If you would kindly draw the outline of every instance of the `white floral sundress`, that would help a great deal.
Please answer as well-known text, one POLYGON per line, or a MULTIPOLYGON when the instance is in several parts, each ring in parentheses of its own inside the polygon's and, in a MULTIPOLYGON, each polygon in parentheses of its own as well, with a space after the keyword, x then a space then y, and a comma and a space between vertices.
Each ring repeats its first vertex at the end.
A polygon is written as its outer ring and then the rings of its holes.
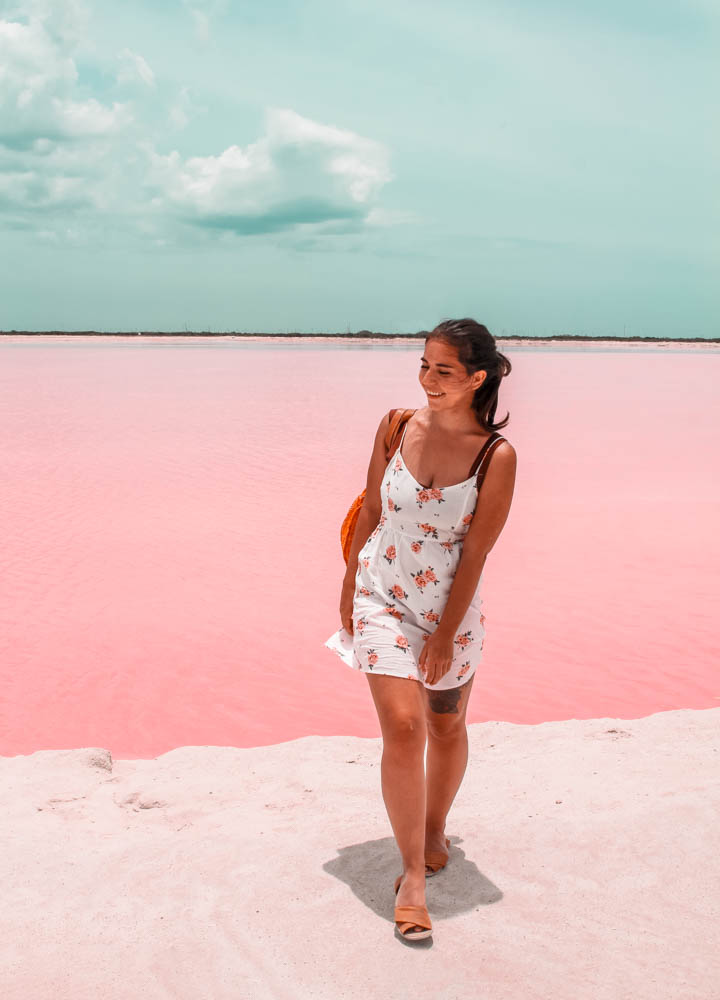
POLYGON ((477 473, 460 483, 440 488, 425 488, 408 471, 401 450, 409 419, 405 423, 400 444, 386 467, 382 485, 382 511, 380 521, 359 552, 353 607, 353 636, 343 626, 323 643, 353 669, 421 681, 428 690, 447 690, 468 682, 481 662, 485 628, 480 595, 482 576, 465 616, 454 635, 452 668, 435 684, 427 684, 417 663, 424 645, 442 616, 462 552, 463 542, 477 507, 477 473))

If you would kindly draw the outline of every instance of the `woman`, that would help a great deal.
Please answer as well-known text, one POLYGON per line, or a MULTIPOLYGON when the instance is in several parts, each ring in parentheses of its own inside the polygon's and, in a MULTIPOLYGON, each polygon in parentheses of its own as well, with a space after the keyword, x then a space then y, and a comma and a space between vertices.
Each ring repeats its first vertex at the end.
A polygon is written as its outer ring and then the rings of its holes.
POLYGON ((479 594, 483 566, 508 517, 515 483, 516 451, 497 431, 509 421, 494 422, 501 379, 512 371, 509 360, 497 351, 494 338, 485 327, 470 319, 442 321, 427 337, 418 378, 428 398, 427 407, 413 411, 386 455, 385 442, 392 411, 384 416, 378 428, 368 472, 366 493, 356 526, 341 595, 340 614, 343 627, 324 644, 350 665, 366 673, 379 718, 383 740, 381 772, 382 795, 403 862, 403 873, 396 881, 395 926, 404 937, 414 940, 430 936, 432 928, 425 901, 425 879, 447 864, 450 842, 444 834, 447 815, 464 775, 468 756, 466 709, 475 671, 481 660, 484 631, 479 594), (476 489, 479 469, 484 475, 480 492, 476 489), (427 776, 423 771, 427 737, 427 776))

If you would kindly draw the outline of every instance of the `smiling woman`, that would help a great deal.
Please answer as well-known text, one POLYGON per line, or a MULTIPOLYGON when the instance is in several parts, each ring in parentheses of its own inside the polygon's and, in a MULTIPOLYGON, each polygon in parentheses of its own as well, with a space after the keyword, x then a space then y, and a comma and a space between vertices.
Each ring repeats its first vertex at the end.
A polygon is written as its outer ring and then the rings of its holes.
POLYGON ((358 519, 341 596, 342 628, 324 643, 350 666, 367 674, 383 735, 382 790, 406 870, 397 883, 396 923, 402 935, 420 939, 429 935, 432 927, 425 905, 424 878, 448 862, 445 819, 461 781, 467 761, 466 708, 474 674, 481 661, 485 629, 479 594, 484 564, 508 517, 515 482, 516 458, 514 447, 497 431, 510 420, 494 423, 500 381, 512 369, 487 329, 471 319, 443 322, 427 337, 419 378, 430 402, 427 408, 402 414, 387 456, 384 445, 394 410, 380 421, 370 462, 362 517, 358 519), (426 731, 429 737, 427 783, 423 771, 426 731))

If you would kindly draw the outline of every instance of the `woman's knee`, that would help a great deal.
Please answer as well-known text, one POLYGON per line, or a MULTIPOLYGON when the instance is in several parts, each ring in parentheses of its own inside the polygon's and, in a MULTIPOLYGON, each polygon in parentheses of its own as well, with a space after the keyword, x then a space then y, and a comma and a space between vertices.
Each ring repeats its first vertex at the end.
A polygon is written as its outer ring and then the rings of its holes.
POLYGON ((438 741, 462 738, 467 733, 467 729, 464 714, 460 716, 455 715, 451 716, 444 715, 440 716, 430 713, 427 718, 427 728, 429 737, 438 741))
POLYGON ((386 675, 367 675, 378 715, 385 744, 392 742, 405 745, 412 744, 415 740, 424 746, 426 738, 426 728, 425 709, 420 685, 413 681, 386 675))
POLYGON ((405 745, 417 743, 424 746, 427 726, 424 715, 420 711, 398 709, 387 712, 382 725, 384 743, 393 743, 405 745))

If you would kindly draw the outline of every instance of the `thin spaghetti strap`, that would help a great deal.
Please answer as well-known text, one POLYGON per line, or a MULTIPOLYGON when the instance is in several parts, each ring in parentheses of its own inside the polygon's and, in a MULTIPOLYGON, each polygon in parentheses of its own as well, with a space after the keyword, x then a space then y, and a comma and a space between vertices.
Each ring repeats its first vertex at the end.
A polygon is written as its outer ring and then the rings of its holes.
POLYGON ((471 469, 470 476, 474 475, 478 470, 487 452, 489 447, 498 435, 497 432, 493 432, 486 441, 477 455, 471 469))

